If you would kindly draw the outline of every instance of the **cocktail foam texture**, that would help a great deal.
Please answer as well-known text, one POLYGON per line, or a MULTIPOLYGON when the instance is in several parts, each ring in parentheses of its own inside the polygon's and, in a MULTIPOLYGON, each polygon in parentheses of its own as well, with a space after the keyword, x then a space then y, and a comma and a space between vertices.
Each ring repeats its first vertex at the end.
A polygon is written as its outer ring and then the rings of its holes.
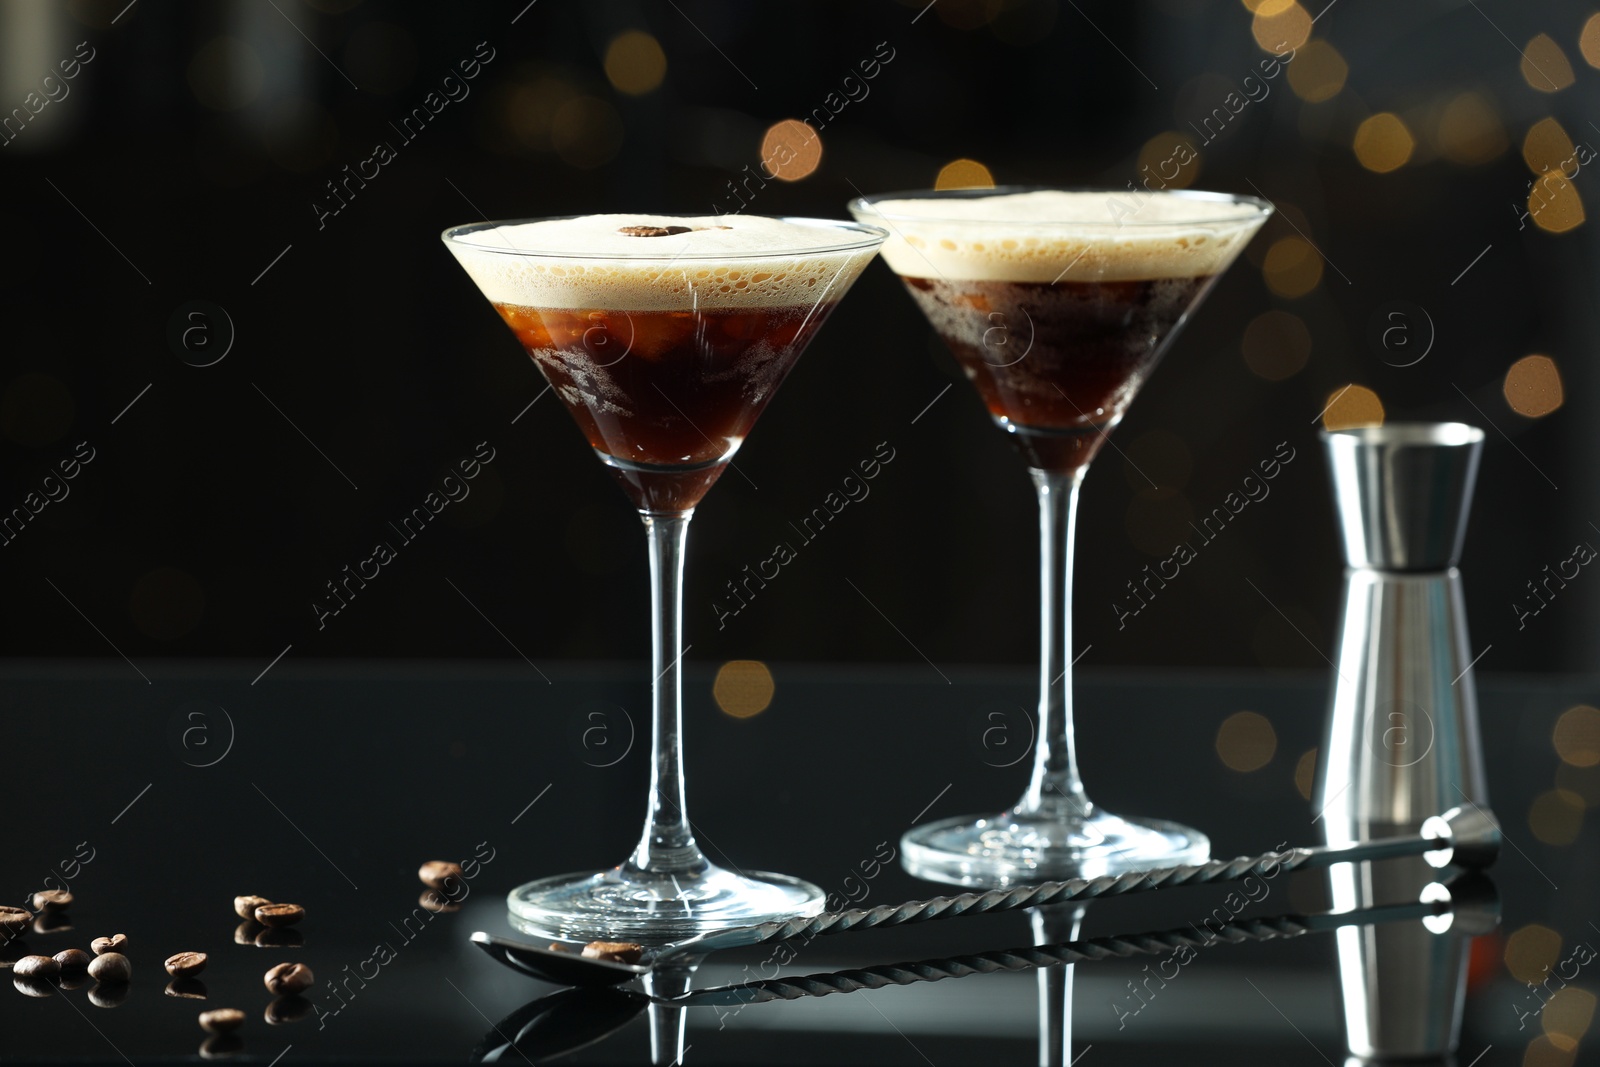
POLYGON ((878 201, 857 212, 859 219, 891 230, 882 252, 896 274, 934 279, 995 282, 1120 281, 1202 277, 1223 272, 1264 221, 1266 214, 1251 204, 1162 193, 1042 190, 967 197, 932 197, 878 201))
POLYGON ((503 225, 480 229, 445 242, 486 297, 494 303, 539 308, 625 311, 723 309, 811 305, 840 298, 876 252, 876 245, 859 246, 872 235, 841 227, 739 215, 693 218, 627 214, 608 214, 503 225), (623 229, 689 227, 688 231, 659 236, 632 236, 623 229))

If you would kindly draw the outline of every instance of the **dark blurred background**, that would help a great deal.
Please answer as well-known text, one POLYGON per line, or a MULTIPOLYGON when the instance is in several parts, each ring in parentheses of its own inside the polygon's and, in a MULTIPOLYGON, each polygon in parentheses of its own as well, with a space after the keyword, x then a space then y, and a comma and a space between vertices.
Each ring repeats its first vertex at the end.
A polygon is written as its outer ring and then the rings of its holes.
MULTIPOLYGON (((1320 420, 1463 419, 1489 435, 1464 565, 1479 670, 1591 668, 1600 620, 1600 578, 1576 577, 1537 614, 1527 586, 1600 535, 1591 474, 1600 428, 1578 414, 1595 399, 1591 146, 1600 144, 1600 26, 1589 4, 1247 0, 858 0, 848 3, 573 0, 447 5, 350 0, 14 3, 0 5, 0 197, 5 335, 0 412, 5 654, 167 656, 415 657, 644 658, 648 640, 645 550, 638 520, 552 397, 532 364, 437 240, 444 226, 487 218, 640 210, 841 216, 856 193, 992 181, 1126 185, 1188 143, 1197 156, 1170 184, 1265 195, 1279 211, 1188 326, 1087 480, 1080 522, 1076 641, 1089 665, 1183 665, 1322 670, 1339 602, 1340 562, 1316 430, 1320 420), (1119 631, 1113 600, 1285 441, 1296 458, 1159 596, 1119 631), (485 440, 496 455, 460 502, 409 545, 389 529, 485 440), (384 540, 400 555, 320 630, 311 603, 384 540), (785 120, 810 121, 823 152, 775 177, 760 172, 764 137, 795 136, 785 120)), ((695 519, 685 608, 693 658, 1026 664, 1035 658, 1036 524, 1027 477, 887 269, 875 263, 840 308, 695 519), (713 602, 883 442, 896 458, 750 605, 719 630, 713 602)))

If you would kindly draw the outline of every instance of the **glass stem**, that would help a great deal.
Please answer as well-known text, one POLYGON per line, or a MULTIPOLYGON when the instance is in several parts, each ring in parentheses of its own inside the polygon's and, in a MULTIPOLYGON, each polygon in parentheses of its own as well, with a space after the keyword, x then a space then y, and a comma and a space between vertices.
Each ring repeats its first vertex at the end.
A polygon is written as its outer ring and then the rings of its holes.
POLYGON ((685 786, 682 753, 681 666, 682 642, 682 580, 688 528, 692 512, 642 514, 648 536, 652 585, 652 703, 653 737, 649 805, 643 834, 628 866, 658 874, 701 874, 710 866, 695 842, 686 811, 685 786))
POLYGON ((1032 779, 1026 793, 1014 809, 1015 814, 1067 820, 1087 818, 1094 810, 1083 790, 1076 759, 1072 713, 1072 686, 1071 595, 1076 513, 1079 490, 1086 467, 1066 475, 1031 469, 1040 509, 1040 688, 1038 735, 1032 779))

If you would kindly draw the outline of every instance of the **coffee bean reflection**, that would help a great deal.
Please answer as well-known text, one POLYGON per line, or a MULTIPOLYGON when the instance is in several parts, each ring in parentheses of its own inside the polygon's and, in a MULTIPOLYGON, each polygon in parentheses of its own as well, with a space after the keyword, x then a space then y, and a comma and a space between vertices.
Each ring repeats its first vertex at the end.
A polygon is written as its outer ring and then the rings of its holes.
POLYGON ((461 911, 461 905, 450 898, 433 889, 426 889, 421 895, 419 899, 420 906, 431 912, 439 914, 447 914, 461 911))
POLYGON ((282 1025, 298 1021, 306 1016, 312 1009, 311 1001, 300 995, 278 997, 268 1004, 264 1012, 265 1021, 270 1025, 282 1025))
POLYGON ((229 1057, 237 1054, 244 1050, 244 1042, 237 1034, 218 1034, 207 1038, 199 1048, 199 1054, 202 1059, 213 1059, 229 1057))
POLYGON ((88 984, 89 978, 83 970, 69 971, 64 970, 57 980, 59 987, 65 990, 77 990, 88 984))
POLYGON ((106 1008, 114 1008, 120 1005, 127 999, 130 989, 129 984, 124 982, 112 983, 98 982, 87 993, 89 1001, 97 1007, 106 1008))
POLYGON ((14 976, 13 981, 14 985, 19 992, 31 997, 43 998, 52 996, 56 990, 53 984, 45 979, 26 976, 14 976))
POLYGON ((169 982, 165 989, 166 995, 179 998, 190 999, 206 999, 208 995, 207 987, 200 979, 192 978, 176 978, 169 982))
POLYGON ((32 924, 32 930, 39 935, 70 931, 73 927, 70 917, 64 912, 58 911, 46 911, 37 915, 32 924))
POLYGON ((266 928, 252 919, 248 919, 238 924, 234 932, 234 943, 240 945, 253 945, 257 935, 266 928))
POLYGON ((288 928, 263 928, 255 937, 253 943, 257 948, 295 948, 302 947, 304 943, 304 936, 299 930, 288 928))

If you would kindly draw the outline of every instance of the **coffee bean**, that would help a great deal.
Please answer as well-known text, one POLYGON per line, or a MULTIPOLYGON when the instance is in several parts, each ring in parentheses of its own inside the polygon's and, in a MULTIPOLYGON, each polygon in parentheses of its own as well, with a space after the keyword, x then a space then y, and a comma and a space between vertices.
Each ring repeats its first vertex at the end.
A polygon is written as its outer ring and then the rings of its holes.
POLYGON ((301 931, 291 928, 281 928, 277 929, 261 928, 252 943, 258 948, 271 949, 298 948, 304 946, 304 936, 301 931))
POLYGON ((208 990, 205 984, 198 979, 179 977, 169 982, 164 991, 167 996, 186 999, 207 999, 208 990))
POLYGON ((25 909, 0 905, 0 935, 4 935, 8 939, 26 930, 33 921, 33 914, 25 909))
POLYGON ((97 983, 89 989, 87 996, 90 1002, 99 1008, 114 1008, 120 1005, 127 999, 131 986, 125 982, 116 982, 112 983, 97 983))
POLYGON ((419 897, 419 905, 425 909, 436 914, 446 914, 458 912, 462 909, 459 904, 434 889, 425 889, 419 897))
POLYGON ((204 1029, 213 1033, 228 1033, 238 1029, 246 1019, 245 1013, 239 1009, 229 1008, 222 1008, 203 1012, 198 1017, 199 1024, 204 1029))
POLYGON ((299 922, 305 917, 305 911, 300 905, 272 903, 258 906, 254 912, 254 918, 263 925, 274 928, 289 926, 299 922))
POLYGON ((295 995, 303 992, 314 984, 314 975, 309 967, 300 963, 282 963, 268 970, 265 975, 264 982, 267 991, 275 995, 295 995))
POLYGON ((237 915, 242 919, 253 920, 256 907, 273 903, 266 898, 252 895, 246 896, 235 896, 234 901, 234 908, 237 915))
POLYGON ((465 876, 462 867, 456 863, 436 860, 425 863, 419 869, 419 879, 427 886, 437 889, 447 888, 447 879, 454 879, 458 882, 465 876))
POLYGON ((306 1016, 312 1010, 312 1004, 307 998, 300 996, 282 996, 271 1001, 264 1011, 264 1019, 270 1025, 282 1025, 298 1021, 306 1016))
POLYGON ((96 955, 125 952, 128 942, 126 935, 122 934, 116 934, 109 937, 103 937, 94 939, 91 944, 91 948, 96 955))
POLYGON ((46 890, 37 892, 32 895, 32 903, 35 911, 59 911, 64 910, 73 902, 73 895, 67 890, 46 890))
POLYGON ((27 977, 46 978, 59 974, 61 969, 60 963, 52 957, 40 955, 30 955, 16 961, 13 967, 13 973, 18 976, 27 977))
POLYGON ((118 952, 107 951, 96 957, 88 966, 88 974, 100 982, 108 984, 125 983, 131 979, 131 964, 127 957, 118 952))
POLYGON ((582 951, 582 957, 628 964, 637 964, 642 956, 642 945, 630 942, 616 942, 594 941, 586 944, 582 951))
POLYGON ((54 985, 42 978, 26 976, 18 976, 13 978, 13 984, 18 991, 28 996, 42 998, 51 996, 55 993, 54 985))
POLYGON ((244 1050, 244 1042, 237 1034, 229 1033, 227 1034, 214 1034, 206 1039, 199 1048, 199 1055, 204 1060, 220 1059, 235 1055, 244 1050))
POLYGON ((54 958, 63 971, 83 971, 88 967, 94 957, 80 949, 70 948, 57 953, 54 958))
POLYGON ((206 953, 192 952, 181 952, 170 957, 163 963, 167 973, 175 977, 191 977, 198 974, 205 969, 208 959, 206 953))

